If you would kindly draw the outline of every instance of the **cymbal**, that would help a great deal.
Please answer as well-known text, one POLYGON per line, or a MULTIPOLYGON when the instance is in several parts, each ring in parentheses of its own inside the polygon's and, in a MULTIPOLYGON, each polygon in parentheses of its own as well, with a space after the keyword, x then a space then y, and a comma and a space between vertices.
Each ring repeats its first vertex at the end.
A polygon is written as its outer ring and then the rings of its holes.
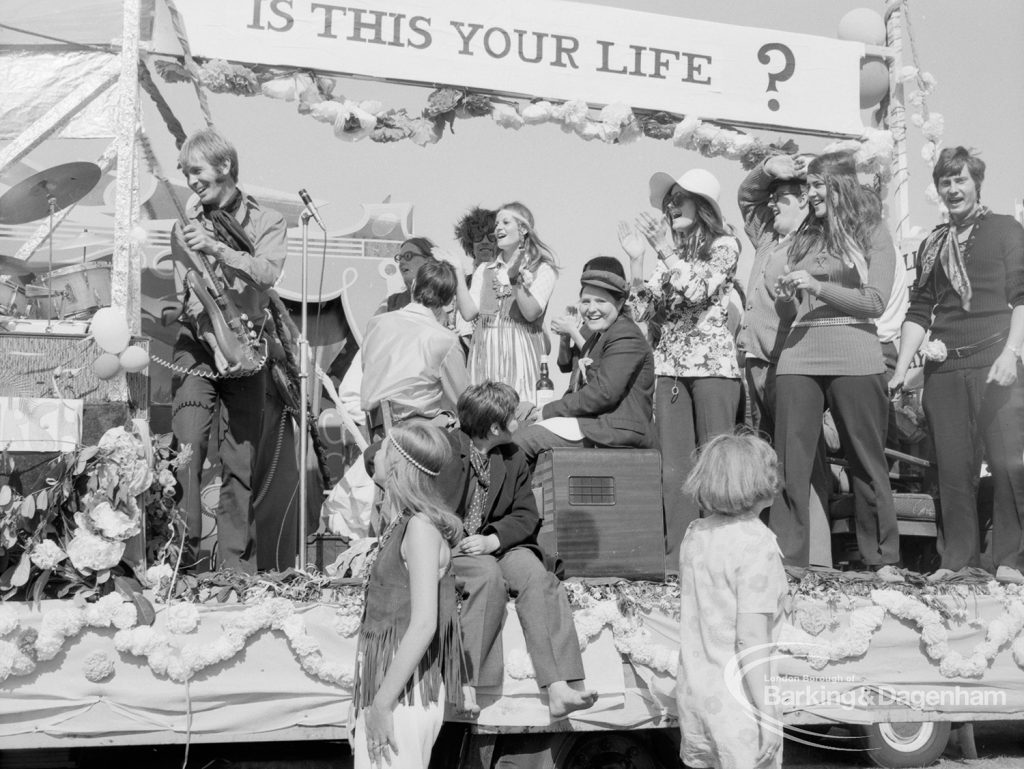
POLYGON ((41 219, 47 216, 50 210, 49 198, 54 198, 54 210, 59 210, 74 204, 87 194, 99 180, 102 173, 96 164, 85 162, 74 162, 53 167, 38 173, 16 184, 0 197, 0 224, 22 224, 41 219))
POLYGON ((112 238, 100 236, 85 230, 76 237, 59 245, 54 245, 54 251, 59 251, 83 249, 99 245, 105 245, 113 247, 112 238))

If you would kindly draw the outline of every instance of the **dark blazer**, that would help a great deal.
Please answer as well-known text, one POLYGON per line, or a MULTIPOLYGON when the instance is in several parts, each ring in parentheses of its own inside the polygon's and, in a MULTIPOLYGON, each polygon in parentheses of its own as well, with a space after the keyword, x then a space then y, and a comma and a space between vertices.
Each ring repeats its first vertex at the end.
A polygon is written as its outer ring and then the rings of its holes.
MULTIPOLYGON (((522 451, 514 443, 495 447, 490 454, 490 482, 482 529, 483 534, 496 534, 501 544, 495 556, 516 546, 524 546, 534 550, 543 559, 543 555, 535 540, 541 523, 532 489, 532 475, 522 451)), ((437 483, 443 498, 457 516, 464 519, 471 499, 471 486, 476 487, 470 464, 471 439, 463 432, 457 429, 447 433, 453 449, 453 459, 440 473, 437 483)))
POLYGON ((587 371, 587 380, 575 391, 545 405, 542 412, 543 418, 562 417, 577 417, 583 435, 598 446, 650 448, 656 444, 652 427, 654 376, 653 350, 636 323, 623 314, 605 331, 590 338, 581 356, 592 358, 592 363, 587 371))

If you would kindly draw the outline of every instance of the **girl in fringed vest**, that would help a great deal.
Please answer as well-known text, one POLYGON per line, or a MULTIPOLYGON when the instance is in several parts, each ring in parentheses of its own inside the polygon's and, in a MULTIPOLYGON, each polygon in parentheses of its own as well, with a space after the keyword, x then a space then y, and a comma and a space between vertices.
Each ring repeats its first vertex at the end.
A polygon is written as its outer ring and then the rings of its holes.
POLYGON ((359 637, 354 694, 355 719, 352 741, 356 767, 426 767, 443 719, 446 698, 462 706, 463 663, 454 578, 450 570, 451 547, 460 539, 461 523, 453 514, 445 510, 434 481, 451 456, 450 444, 440 429, 424 423, 393 428, 375 458, 374 481, 385 489, 382 515, 386 525, 373 561, 367 568, 363 621, 359 637))

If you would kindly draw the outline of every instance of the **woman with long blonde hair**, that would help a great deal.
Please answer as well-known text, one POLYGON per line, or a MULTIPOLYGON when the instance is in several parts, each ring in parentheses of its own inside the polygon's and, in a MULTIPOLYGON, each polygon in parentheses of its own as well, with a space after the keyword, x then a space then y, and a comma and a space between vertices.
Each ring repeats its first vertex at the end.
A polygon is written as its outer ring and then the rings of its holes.
MULTIPOLYGON (((543 318, 557 278, 557 270, 553 251, 537 233, 532 212, 523 203, 511 202, 502 206, 497 213, 494 233, 498 252, 494 261, 478 265, 468 288, 460 282, 457 299, 458 308, 463 318, 475 324, 469 352, 470 379, 475 385, 488 380, 506 382, 513 386, 523 401, 534 402, 541 357, 549 351, 549 342, 543 327, 543 318)), ((438 253, 438 257, 451 261, 452 257, 438 253)))
POLYGON ((451 458, 451 445, 441 429, 425 422, 393 427, 375 457, 374 481, 385 489, 382 518, 385 525, 374 559, 367 569, 363 619, 359 636, 353 701, 356 715, 352 742, 356 767, 426 767, 443 719, 445 699, 462 704, 463 662, 455 583, 450 567, 451 549, 461 537, 461 521, 444 507, 435 479, 451 458))

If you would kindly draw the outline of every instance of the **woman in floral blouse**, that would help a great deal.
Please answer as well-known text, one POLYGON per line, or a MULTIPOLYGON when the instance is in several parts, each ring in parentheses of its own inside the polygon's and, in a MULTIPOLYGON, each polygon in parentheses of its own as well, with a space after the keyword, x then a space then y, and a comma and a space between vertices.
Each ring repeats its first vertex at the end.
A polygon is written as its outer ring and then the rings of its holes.
POLYGON ((650 201, 663 215, 639 214, 633 226, 624 222, 619 225, 619 239, 629 258, 633 288, 629 302, 636 320, 660 325, 660 338, 655 342, 655 418, 662 456, 662 488, 669 562, 677 560, 681 538, 690 522, 699 516, 697 506, 680 488, 692 467, 694 450, 716 435, 726 433, 734 427, 741 394, 740 375, 734 339, 728 328, 727 299, 733 286, 740 244, 723 218, 718 202, 720 183, 709 171, 694 168, 676 179, 663 172, 650 178, 650 201), (646 240, 656 253, 659 261, 652 274, 644 280, 643 261, 646 240))

